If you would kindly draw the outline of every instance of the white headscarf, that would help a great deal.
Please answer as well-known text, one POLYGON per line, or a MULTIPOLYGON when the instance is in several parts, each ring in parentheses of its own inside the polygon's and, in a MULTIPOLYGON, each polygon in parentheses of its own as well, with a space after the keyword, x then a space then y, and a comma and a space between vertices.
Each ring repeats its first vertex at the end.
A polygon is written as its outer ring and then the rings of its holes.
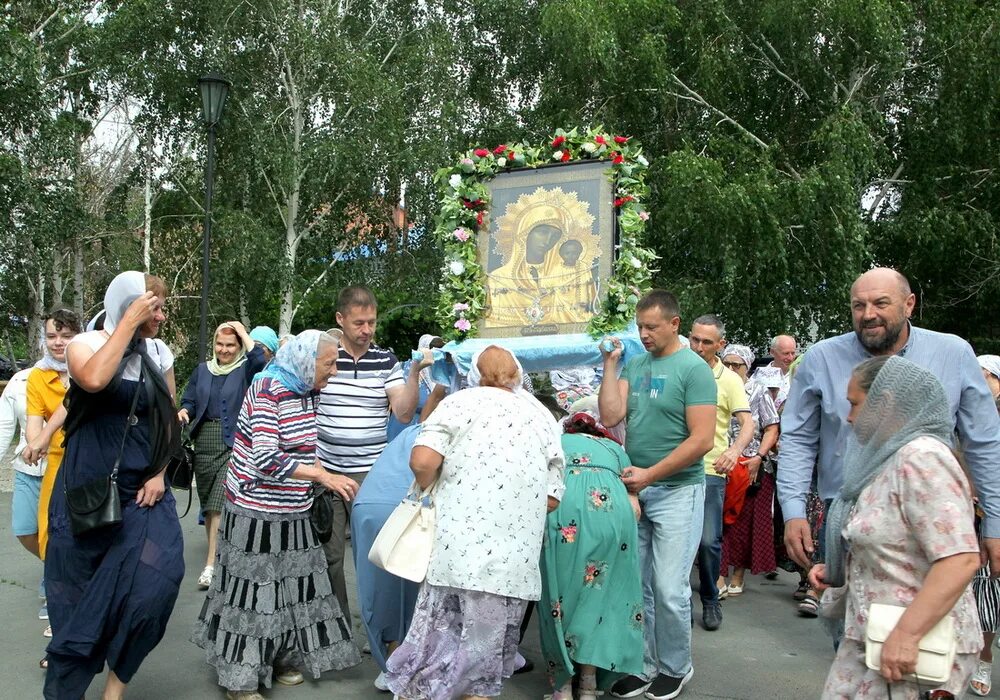
POLYGON ((112 334, 132 303, 146 292, 145 274, 137 271, 128 271, 121 273, 114 278, 107 289, 104 299, 104 307, 106 311, 106 316, 104 324, 104 329, 108 334, 112 334))
POLYGON ((981 355, 977 357, 980 367, 988 372, 998 379, 1000 379, 1000 356, 996 355, 981 355))
POLYGON ((69 371, 65 360, 60 361, 54 358, 48 348, 46 341, 46 332, 45 328, 47 321, 43 325, 39 346, 43 356, 35 363, 34 367, 44 370, 53 370, 61 373, 69 371))
MULTIPOLYGON (((436 385, 432 378, 432 367, 428 366, 420 371, 420 380, 428 390, 433 390, 436 385)), ((432 334, 423 334, 419 339, 417 348, 420 350, 429 350, 431 342, 440 337, 432 334)))

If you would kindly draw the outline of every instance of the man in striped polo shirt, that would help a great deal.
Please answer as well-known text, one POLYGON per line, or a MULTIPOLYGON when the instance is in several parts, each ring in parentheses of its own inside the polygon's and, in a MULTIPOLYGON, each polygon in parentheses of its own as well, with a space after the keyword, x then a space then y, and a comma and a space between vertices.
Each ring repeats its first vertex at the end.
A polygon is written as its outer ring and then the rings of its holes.
MULTIPOLYGON (((343 331, 336 374, 322 391, 317 412, 317 457, 327 470, 351 477, 360 484, 387 444, 386 432, 390 409, 402 423, 408 423, 413 417, 419 398, 419 371, 430 364, 430 353, 425 353, 425 361, 412 363, 408 378, 403 376, 400 364, 393 353, 372 347, 377 317, 377 304, 373 293, 365 287, 351 285, 340 292, 337 302, 336 321, 343 331)), ((345 539, 351 505, 334 492, 335 510, 333 536, 324 546, 331 582, 346 619, 351 620, 344 573, 345 539)))

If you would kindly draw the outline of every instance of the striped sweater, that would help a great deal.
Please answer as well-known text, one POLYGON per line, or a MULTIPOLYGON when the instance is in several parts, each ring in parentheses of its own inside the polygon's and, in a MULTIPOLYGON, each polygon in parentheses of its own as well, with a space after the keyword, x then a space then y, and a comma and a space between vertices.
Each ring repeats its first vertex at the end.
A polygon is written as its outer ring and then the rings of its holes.
POLYGON ((300 396, 288 390, 279 380, 268 377, 257 377, 252 382, 245 396, 237 421, 237 429, 225 484, 227 500, 238 506, 254 510, 281 513, 303 512, 312 505, 311 482, 292 478, 291 474, 298 466, 310 466, 315 462, 316 434, 315 394, 300 396))

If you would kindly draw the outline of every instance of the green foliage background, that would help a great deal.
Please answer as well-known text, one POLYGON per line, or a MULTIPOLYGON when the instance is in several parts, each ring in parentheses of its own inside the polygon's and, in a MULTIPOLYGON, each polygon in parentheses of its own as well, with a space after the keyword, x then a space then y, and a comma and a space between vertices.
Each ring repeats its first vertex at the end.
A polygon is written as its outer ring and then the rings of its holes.
POLYGON ((722 314, 733 338, 759 347, 779 331, 813 339, 847 329, 847 291, 852 278, 872 264, 895 265, 909 276, 919 299, 918 324, 962 334, 982 352, 998 349, 992 301, 1000 290, 998 155, 1000 139, 1000 3, 959 0, 581 0, 351 1, 124 0, 102 2, 22 0, 0 12, 0 323, 13 344, 26 349, 40 310, 59 302, 91 314, 115 271, 142 267, 147 227, 150 269, 164 276, 174 289, 166 335, 186 368, 196 361, 204 129, 198 119, 197 76, 218 69, 235 82, 218 138, 210 326, 229 317, 295 329, 333 326, 333 300, 339 287, 353 281, 373 286, 384 314, 378 340, 405 355, 422 331, 432 330, 441 254, 425 234, 438 204, 431 174, 464 149, 509 141, 539 143, 557 128, 598 125, 640 138, 650 159, 649 240, 659 258, 653 281, 678 293, 686 319, 710 310, 722 314), (114 151, 103 127, 110 119, 132 130, 125 146, 114 151), (395 229, 388 213, 404 196, 409 228, 395 229))

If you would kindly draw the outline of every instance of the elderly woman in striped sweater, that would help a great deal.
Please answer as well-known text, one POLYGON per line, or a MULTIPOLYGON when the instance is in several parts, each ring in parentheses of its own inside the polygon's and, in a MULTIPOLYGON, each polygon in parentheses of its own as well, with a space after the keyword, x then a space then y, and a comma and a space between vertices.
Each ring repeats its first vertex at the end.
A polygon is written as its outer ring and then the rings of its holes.
POLYGON ((360 662, 360 655, 331 586, 323 550, 312 529, 309 517, 314 485, 322 486, 351 501, 358 487, 352 479, 326 471, 316 460, 315 407, 319 391, 335 373, 339 338, 319 331, 305 331, 280 348, 273 362, 252 381, 240 412, 232 455, 225 481, 226 500, 221 522, 215 575, 192 639, 205 650, 207 661, 216 668, 219 681, 230 700, 263 700, 258 686, 270 687, 272 678, 285 686, 303 683, 303 671, 317 679, 324 671, 349 667, 360 662))

